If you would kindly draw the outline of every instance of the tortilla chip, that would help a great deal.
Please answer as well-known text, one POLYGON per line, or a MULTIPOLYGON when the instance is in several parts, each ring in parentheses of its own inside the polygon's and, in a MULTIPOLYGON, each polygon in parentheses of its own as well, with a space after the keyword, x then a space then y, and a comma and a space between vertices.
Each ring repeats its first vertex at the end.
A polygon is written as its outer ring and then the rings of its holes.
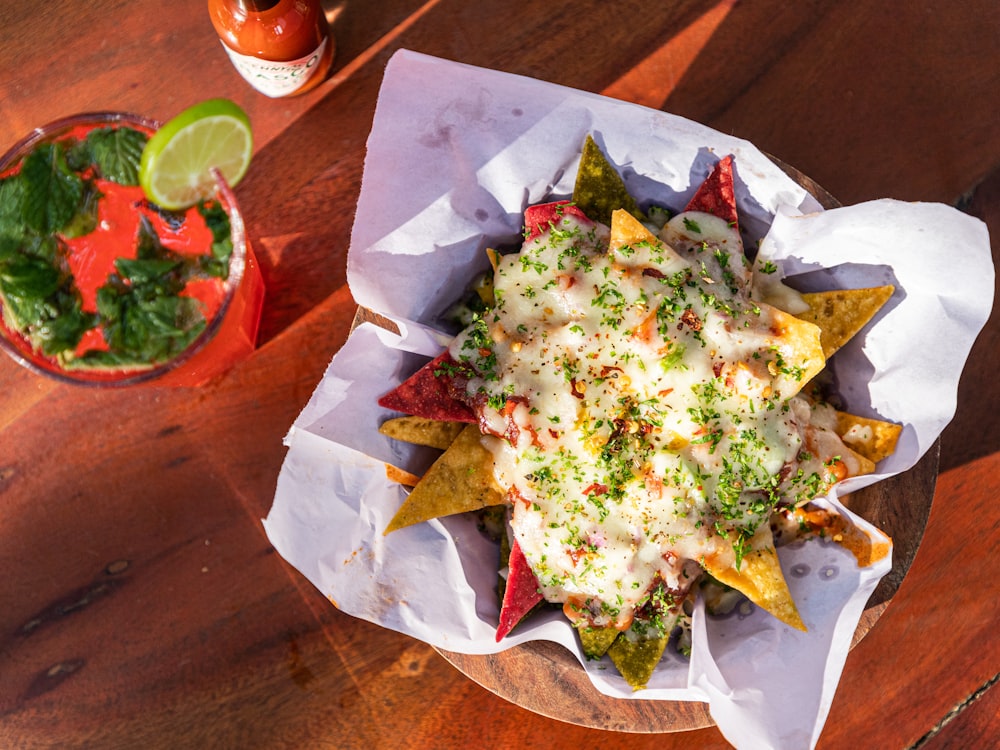
POLYGON ((741 592, 752 602, 790 626, 802 631, 807 629, 799 614, 782 572, 769 525, 765 523, 759 528, 751 541, 751 551, 743 556, 739 569, 734 565, 717 557, 703 558, 702 564, 706 571, 717 580, 741 592))
POLYGON ((818 536, 820 535, 838 544, 855 556, 859 567, 867 567, 884 558, 891 553, 891 544, 882 537, 875 538, 866 531, 851 522, 837 511, 827 508, 821 508, 811 505, 795 508, 794 518, 800 528, 818 536))
POLYGON ((615 210, 612 215, 610 224, 611 230, 609 244, 609 250, 614 251, 622 247, 642 244, 663 245, 661 241, 653 234, 637 219, 625 210, 615 210))
POLYGON ((473 412, 465 403, 453 397, 450 386, 453 369, 459 366, 446 351, 426 364, 393 390, 379 398, 378 404, 384 408, 434 420, 470 423, 477 421, 473 412))
POLYGON ((836 431, 848 447, 874 464, 894 453, 902 430, 901 425, 838 411, 836 431))
POLYGON ((511 542, 507 581, 504 591, 496 637, 498 643, 543 599, 539 584, 516 539, 511 542))
POLYGON ((634 638, 624 635, 615 640, 609 648, 607 652, 618 671, 630 686, 635 690, 639 690, 645 687, 661 658, 670 636, 666 635, 656 638, 634 638))
POLYGON ((588 133, 583 147, 573 194, 573 201, 590 219, 610 226, 612 213, 618 209, 624 209, 637 218, 644 218, 635 200, 629 193, 623 180, 617 171, 606 158, 592 137, 588 133))
POLYGON ((590 659, 600 659, 608 650, 620 633, 618 629, 612 626, 596 627, 587 625, 585 621, 576 629, 585 656, 590 659))
POLYGON ((408 487, 413 487, 420 482, 420 477, 390 464, 385 464, 386 475, 389 480, 408 487))
POLYGON ((593 222, 579 209, 568 201, 555 201, 549 203, 533 205, 525 209, 524 220, 526 242, 534 239, 551 228, 559 226, 565 217, 572 216, 588 224, 593 222))
POLYGON ((809 310, 796 316, 815 324, 821 329, 821 340, 825 357, 830 356, 852 338, 867 324, 892 296, 895 288, 891 285, 878 287, 809 293, 802 294, 803 299, 809 306, 809 310))
POLYGON ((417 484, 392 519, 384 533, 439 517, 501 504, 505 501, 503 494, 496 484, 493 475, 493 455, 481 443, 478 425, 467 425, 452 444, 430 468, 417 484))
POLYGON ((732 155, 727 155, 716 164, 713 170, 698 189, 685 208, 686 211, 699 211, 712 214, 726 221, 733 227, 738 230, 738 215, 736 203, 732 155))
POLYGON ((761 307, 769 311, 771 322, 770 326, 781 361, 774 360, 769 366, 776 379, 776 387, 783 398, 789 398, 795 395, 814 377, 825 367, 825 359, 820 341, 822 331, 814 324, 800 319, 781 310, 762 303, 761 307))
POLYGON ((846 447, 851 458, 857 463, 858 467, 857 471, 850 471, 848 476, 860 476, 874 473, 876 467, 874 462, 864 455, 854 450, 848 445, 846 447))
POLYGON ((464 423, 460 422, 434 420, 415 416, 408 416, 386 420, 379 428, 379 432, 389 437, 403 442, 446 450, 464 428, 464 423))

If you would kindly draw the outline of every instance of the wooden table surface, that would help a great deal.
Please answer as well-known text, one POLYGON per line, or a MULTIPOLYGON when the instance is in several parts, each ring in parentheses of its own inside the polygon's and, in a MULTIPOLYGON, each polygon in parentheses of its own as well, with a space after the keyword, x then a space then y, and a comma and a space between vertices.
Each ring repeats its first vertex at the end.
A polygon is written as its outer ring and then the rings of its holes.
MULTIPOLYGON (((300 98, 273 101, 253 92, 234 71, 212 30, 203 0, 5 1, 0 6, 0 151, 35 126, 71 113, 104 109, 134 111, 162 119, 201 99, 224 95, 245 106, 255 126, 256 152, 251 172, 237 190, 268 287, 259 351, 220 382, 195 390, 148 387, 104 392, 53 384, 5 360, 0 366, 0 747, 437 748, 491 747, 722 748, 729 746, 714 727, 670 735, 619 734, 546 719, 496 697, 462 675, 429 646, 339 613, 273 551, 261 529, 285 452, 281 440, 348 332, 355 306, 345 282, 345 259, 376 95, 388 56, 401 47, 606 94, 675 113, 743 137, 809 175, 846 204, 882 197, 955 203, 987 221, 994 237, 1000 236, 1000 25, 993 0, 929 0, 921 3, 668 0, 664 2, 397 0, 342 1, 329 6, 338 49, 333 74, 321 87, 300 98)), ((942 438, 941 473, 923 543, 906 579, 881 619, 849 658, 819 748, 986 748, 999 743, 1000 592, 994 572, 1000 545, 1000 384, 1000 324, 994 315, 973 351, 958 393, 958 414, 942 438)))

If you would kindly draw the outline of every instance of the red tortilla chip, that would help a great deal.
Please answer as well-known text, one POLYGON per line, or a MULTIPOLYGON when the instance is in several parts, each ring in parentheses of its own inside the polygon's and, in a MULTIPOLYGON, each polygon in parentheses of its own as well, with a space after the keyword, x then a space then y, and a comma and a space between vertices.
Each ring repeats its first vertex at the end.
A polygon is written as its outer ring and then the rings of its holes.
POLYGON ((738 217, 736 204, 732 156, 726 156, 717 163, 713 171, 701 185, 686 207, 685 211, 699 211, 711 214, 723 219, 738 230, 738 217))
POLYGON ((529 206, 525 211, 524 218, 526 238, 530 241, 546 231, 552 226, 558 226, 562 221, 564 217, 573 216, 588 224, 593 223, 581 210, 568 201, 557 201, 548 203, 529 206))
POLYGON ((543 597, 538 582, 515 538, 512 542, 508 565, 509 571, 504 592, 496 638, 497 642, 507 635, 543 597))
POLYGON ((459 366, 451 357, 448 351, 445 352, 425 365, 404 382, 378 400, 378 404, 383 407, 408 414, 438 421, 467 422, 471 423, 476 421, 473 411, 463 402, 452 396, 450 369, 459 366))

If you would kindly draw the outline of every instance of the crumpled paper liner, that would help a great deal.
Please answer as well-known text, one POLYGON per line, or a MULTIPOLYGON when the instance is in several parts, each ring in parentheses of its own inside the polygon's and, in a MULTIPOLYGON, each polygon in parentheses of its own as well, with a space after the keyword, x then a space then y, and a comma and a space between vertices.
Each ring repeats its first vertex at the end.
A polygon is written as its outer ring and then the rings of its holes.
MULTIPOLYGON (((400 335, 367 322, 354 329, 285 439, 289 448, 265 528, 275 548, 344 611, 451 651, 484 655, 538 638, 560 643, 577 655, 598 691, 621 698, 707 701, 716 724, 731 743, 744 748, 811 748, 819 737, 865 601, 891 564, 889 557, 860 570, 850 552, 818 539, 780 549, 782 567, 809 632, 800 634, 748 604, 725 618, 707 617, 700 604, 694 616, 691 659, 668 652, 644 691, 634 692, 608 663, 584 660, 571 627, 557 612, 535 617, 497 644, 496 550, 465 516, 444 518, 382 535, 405 493, 385 476, 385 461, 419 474, 433 459, 433 452, 385 439, 376 428, 389 414, 376 405, 377 398, 445 347, 449 339, 433 323, 486 263, 484 248, 518 241, 525 206, 571 193, 584 135, 593 134, 639 200, 681 209, 720 156, 734 154, 741 224, 748 243, 767 235, 760 250, 802 289, 895 284, 898 290, 874 323, 830 362, 838 388, 853 412, 898 421, 905 426, 898 450, 872 476, 852 478, 837 488, 841 495, 912 467, 953 416, 958 379, 971 345, 992 309, 993 271, 985 225, 946 206, 884 200, 823 212, 816 201, 749 143, 668 114, 542 82, 401 51, 388 64, 374 120, 348 260, 348 279, 356 301, 392 320, 400 335)), ((829 498, 825 500, 880 540, 882 534, 829 498)))

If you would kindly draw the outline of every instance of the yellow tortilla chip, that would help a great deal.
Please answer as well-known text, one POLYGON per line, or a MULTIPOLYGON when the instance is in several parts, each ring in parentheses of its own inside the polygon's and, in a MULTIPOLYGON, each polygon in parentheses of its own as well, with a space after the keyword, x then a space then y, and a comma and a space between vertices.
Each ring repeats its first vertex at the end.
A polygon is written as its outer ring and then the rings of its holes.
POLYGON ((609 244, 609 248, 611 252, 623 247, 645 243, 659 246, 664 244, 637 219, 625 210, 617 210, 612 213, 610 224, 611 230, 609 244))
POLYGON ((642 214, 634 198, 629 194, 625 185, 617 170, 610 164, 589 133, 584 142, 572 199, 575 204, 588 218, 606 225, 610 224, 612 213, 617 209, 624 209, 634 216, 642 218, 642 214))
POLYGON ((794 509, 794 519, 802 530, 808 530, 815 534, 821 534, 855 555, 859 567, 867 567, 884 558, 891 552, 891 542, 886 542, 881 535, 876 538, 844 517, 838 512, 825 508, 820 508, 810 505, 794 509))
POLYGON ((761 308, 770 315, 771 329, 780 359, 769 363, 769 368, 776 379, 777 388, 782 398, 789 398, 795 395, 816 375, 824 369, 826 360, 821 343, 821 330, 814 324, 803 320, 781 310, 762 303, 761 308))
POLYGON ((897 424, 838 411, 836 431, 848 447, 874 464, 894 453, 903 427, 897 424))
POLYGON ((717 580, 744 594, 748 599, 788 625, 802 631, 807 630, 797 610, 782 572, 769 525, 765 523, 758 530, 751 541, 751 551, 743 556, 739 569, 730 560, 723 560, 721 556, 704 558, 702 564, 706 571, 717 580))
POLYGON ((615 210, 612 215, 610 227, 609 252, 613 253, 623 247, 642 245, 647 245, 655 247, 659 255, 666 257, 672 256, 676 257, 676 251, 657 237, 643 224, 626 210, 615 210))
POLYGON ((481 444, 479 427, 474 424, 468 424, 452 444, 430 468, 416 485, 387 527, 384 533, 439 517, 502 504, 505 498, 493 478, 493 455, 481 444))
POLYGON ((826 357, 830 356, 861 330, 887 302, 895 291, 892 285, 878 287, 810 293, 802 294, 803 299, 809 306, 809 310, 798 315, 800 319, 814 323, 820 328, 823 351, 826 357))
POLYGON ((379 432, 391 438, 409 443, 436 448, 443 450, 447 449, 466 425, 466 423, 442 421, 413 416, 407 416, 386 420, 379 428, 379 432))
POLYGON ((665 635, 658 638, 632 638, 626 635, 616 638, 607 651, 609 656, 621 675, 634 690, 639 690, 645 687, 661 657, 670 636, 665 635))
POLYGON ((847 444, 848 455, 857 466, 856 470, 849 470, 848 476, 859 476, 874 473, 875 469, 875 462, 863 454, 855 451, 847 444))

